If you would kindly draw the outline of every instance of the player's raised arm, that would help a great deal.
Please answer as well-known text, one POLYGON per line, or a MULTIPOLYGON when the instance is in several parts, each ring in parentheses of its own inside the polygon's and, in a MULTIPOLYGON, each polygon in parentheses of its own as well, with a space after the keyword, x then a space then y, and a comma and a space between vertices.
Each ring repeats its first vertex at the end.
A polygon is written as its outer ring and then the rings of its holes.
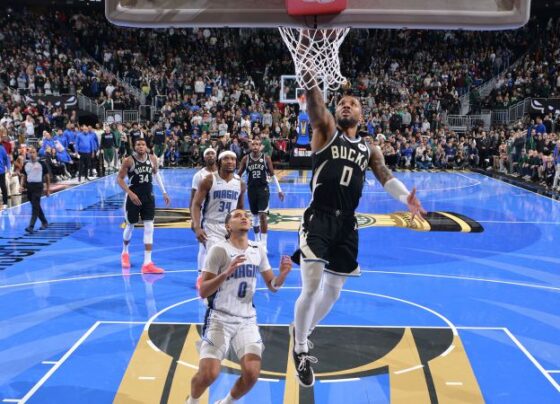
MULTIPOLYGON (((310 69, 303 71, 303 80, 307 83, 316 83, 310 89, 305 91, 307 106, 307 110, 312 128, 312 137, 311 141, 312 151, 320 150, 330 139, 334 134, 336 130, 336 125, 335 120, 331 113, 327 109, 324 101, 323 94, 315 77, 316 73, 310 69)), ((308 35, 301 35, 302 41, 309 41, 308 35)), ((308 44, 302 43, 302 51, 308 47, 308 44)))
POLYGON ((261 272, 261 274, 267 286, 270 291, 275 292, 281 288, 284 283, 287 276, 292 268, 292 262, 290 256, 282 256, 280 263, 278 276, 275 276, 274 271, 271 269, 261 272))

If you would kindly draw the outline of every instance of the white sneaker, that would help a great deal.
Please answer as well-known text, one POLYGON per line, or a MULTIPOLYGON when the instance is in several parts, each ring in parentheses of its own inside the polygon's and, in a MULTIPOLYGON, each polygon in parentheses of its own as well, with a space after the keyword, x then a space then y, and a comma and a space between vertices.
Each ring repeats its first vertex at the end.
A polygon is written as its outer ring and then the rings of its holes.
POLYGON ((8 205, 7 204, 3 204, 2 206, 2 210, 7 210, 8 209, 8 205))

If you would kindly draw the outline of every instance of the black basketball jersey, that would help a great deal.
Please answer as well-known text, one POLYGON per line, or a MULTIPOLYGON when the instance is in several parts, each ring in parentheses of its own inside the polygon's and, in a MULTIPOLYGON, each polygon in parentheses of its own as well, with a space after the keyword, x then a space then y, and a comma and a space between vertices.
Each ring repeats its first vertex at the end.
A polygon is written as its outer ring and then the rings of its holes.
POLYGON ((130 189, 134 192, 140 197, 139 193, 147 195, 152 193, 153 170, 153 166, 151 161, 149 155, 146 155, 146 160, 143 162, 137 159, 135 154, 133 154, 132 157, 134 161, 134 169, 128 172, 129 184, 130 189))
POLYGON ((137 140, 143 138, 145 138, 143 134, 139 129, 135 129, 130 132, 130 136, 132 140, 132 145, 134 145, 137 140))
POLYGON ((334 211, 353 212, 357 207, 361 197, 367 169, 369 165, 370 153, 369 147, 362 138, 350 139, 338 131, 328 144, 320 150, 314 153, 312 157, 313 176, 310 184, 312 195, 311 207, 334 211))
POLYGON ((248 175, 247 187, 264 186, 268 184, 267 179, 267 172, 268 170, 265 156, 262 152, 259 157, 255 158, 252 157, 252 153, 249 153, 247 160, 247 168, 246 168, 248 175))
POLYGON ((154 132, 154 144, 157 145, 161 145, 165 143, 165 134, 164 130, 160 129, 159 129, 154 132))
POLYGON ((115 147, 115 142, 114 137, 112 132, 108 133, 104 132, 102 135, 101 140, 101 147, 105 149, 109 149, 110 148, 115 147))

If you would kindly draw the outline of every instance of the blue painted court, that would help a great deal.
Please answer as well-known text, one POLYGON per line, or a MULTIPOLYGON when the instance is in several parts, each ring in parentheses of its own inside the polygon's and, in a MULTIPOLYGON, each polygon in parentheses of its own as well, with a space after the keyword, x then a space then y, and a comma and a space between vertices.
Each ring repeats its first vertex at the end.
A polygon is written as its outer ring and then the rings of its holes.
MULTIPOLYGON (((319 359, 318 380, 312 391, 299 391, 288 357, 290 340, 286 326, 291 322, 301 279, 296 266, 285 286, 276 296, 261 288, 254 299, 265 342, 262 379, 241 403, 343 403, 421 402, 560 403, 560 203, 481 175, 469 173, 406 173, 395 174, 410 188, 415 185, 426 210, 457 212, 481 223, 484 233, 419 232, 397 227, 382 227, 370 215, 396 212, 405 208, 388 196, 370 174, 359 209, 365 221, 360 233, 360 262, 364 275, 347 281, 340 300, 313 337, 316 347, 313 352, 319 359)), ((143 255, 142 229, 135 229, 131 246, 132 270, 123 274, 120 265, 122 209, 123 195, 113 175, 72 188, 41 200, 52 227, 27 236, 24 231, 32 209, 27 203, 0 215, 0 398, 3 402, 110 403, 184 402, 198 360, 195 346, 205 309, 195 292, 197 242, 186 222, 191 180, 195 170, 164 170, 163 174, 172 200, 171 209, 161 209, 156 219, 153 261, 167 270, 164 276, 144 276, 139 273, 143 255)), ((281 182, 287 198, 282 204, 274 192, 271 197, 271 231, 268 243, 271 263, 276 267, 282 254, 292 254, 297 242, 297 219, 309 201, 309 171, 284 171, 281 182)), ((237 376, 234 357, 202 401, 211 403, 224 396, 237 376)), ((157 206, 163 208, 163 201, 156 188, 157 206)))

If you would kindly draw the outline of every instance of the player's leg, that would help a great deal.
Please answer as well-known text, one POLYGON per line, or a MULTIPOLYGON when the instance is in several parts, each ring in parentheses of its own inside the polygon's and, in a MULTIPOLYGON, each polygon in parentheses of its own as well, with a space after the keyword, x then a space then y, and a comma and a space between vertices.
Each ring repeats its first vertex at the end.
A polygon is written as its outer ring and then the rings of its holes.
POLYGON ((152 260, 153 241, 154 229, 155 205, 155 201, 153 195, 150 195, 142 200, 142 203, 140 211, 144 226, 144 234, 143 238, 144 246, 144 262, 142 268, 142 273, 160 274, 164 272, 163 268, 156 267, 152 260))
POLYGON ((255 241, 260 243, 261 239, 261 233, 259 213, 258 204, 257 192, 255 187, 248 188, 248 197, 249 205, 252 216, 252 223, 255 236, 255 241))
POLYGON ((329 251, 329 263, 326 268, 322 281, 322 287, 318 297, 313 301, 314 305, 313 310, 313 319, 310 328, 310 334, 317 325, 331 310, 335 303, 338 299, 348 276, 359 276, 360 270, 357 260, 358 248, 358 236, 357 225, 355 217, 348 217, 344 222, 339 232, 335 245, 329 251))
POLYGON ((311 334, 319 322, 323 320, 330 311, 340 296, 340 294, 346 280, 346 276, 335 275, 326 271, 323 277, 322 287, 318 297, 314 302, 315 306, 313 312, 313 317, 310 328, 309 334, 311 334))
POLYGON ((250 320, 238 326, 235 335, 232 340, 232 347, 235 351, 238 358, 240 358, 241 371, 241 375, 236 381, 231 390, 225 398, 217 402, 220 404, 230 404, 238 400, 250 391, 257 381, 260 374, 262 353, 264 348, 259 330, 255 320, 250 320))
POLYGON ((269 204, 270 194, 268 186, 260 189, 258 197, 258 212, 260 225, 261 235, 261 243, 267 251, 268 224, 268 218, 269 204))
POLYGON ((191 392, 189 397, 186 402, 186 404, 199 404, 199 399, 209 386, 216 380, 219 375, 221 365, 220 360, 212 358, 201 358, 199 362, 199 368, 197 372, 193 377, 191 381, 191 392))
POLYGON ((232 337, 238 325, 232 325, 227 322, 228 316, 207 308, 204 324, 202 328, 202 340, 200 346, 199 370, 193 377, 191 381, 191 390, 190 395, 186 402, 188 404, 198 404, 201 396, 212 383, 216 380, 219 375, 221 362, 225 357, 229 349, 232 337))
POLYGON ((121 264, 124 269, 130 268, 129 244, 133 234, 134 226, 139 220, 140 209, 126 196, 125 199, 124 208, 125 226, 123 232, 123 247, 121 255, 121 264))
POLYGON ((206 248, 204 244, 203 243, 199 243, 199 248, 197 258, 197 264, 198 274, 196 284, 197 291, 198 290, 200 289, 200 285, 202 281, 202 272, 204 265, 206 254, 206 248))

